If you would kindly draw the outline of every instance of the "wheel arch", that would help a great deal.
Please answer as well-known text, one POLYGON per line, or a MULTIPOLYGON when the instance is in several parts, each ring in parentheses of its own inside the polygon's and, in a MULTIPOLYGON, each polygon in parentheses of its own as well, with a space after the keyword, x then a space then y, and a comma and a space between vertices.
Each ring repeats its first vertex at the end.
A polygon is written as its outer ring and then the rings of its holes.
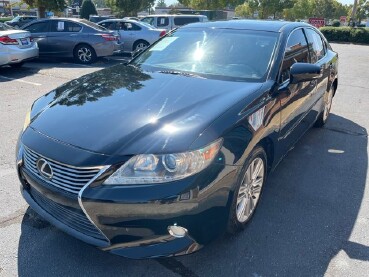
POLYGON ((150 44, 147 40, 143 39, 137 39, 132 45, 132 51, 134 51, 136 47, 137 44, 141 42, 147 43, 149 47, 150 44))
POLYGON ((261 139, 257 145, 261 146, 264 150, 267 156, 267 168, 269 172, 273 167, 274 159, 275 155, 274 150, 274 144, 273 140, 269 137, 263 137, 265 138, 261 139))

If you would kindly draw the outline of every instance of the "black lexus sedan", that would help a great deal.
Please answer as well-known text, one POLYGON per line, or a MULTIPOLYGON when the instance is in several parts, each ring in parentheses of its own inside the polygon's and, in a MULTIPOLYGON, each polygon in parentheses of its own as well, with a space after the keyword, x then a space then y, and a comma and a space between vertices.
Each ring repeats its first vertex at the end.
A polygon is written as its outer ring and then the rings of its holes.
POLYGON ((36 100, 27 116, 17 149, 17 167, 23 196, 32 208, 42 217, 70 235, 112 253, 131 258, 142 258, 181 255, 196 251, 225 231, 233 233, 242 230, 252 217, 258 204, 267 175, 310 127, 325 125, 338 84, 337 73, 338 57, 322 34, 312 26, 302 23, 250 21, 238 21, 198 23, 188 25, 169 34, 138 55, 128 64, 121 64, 75 79, 36 100))

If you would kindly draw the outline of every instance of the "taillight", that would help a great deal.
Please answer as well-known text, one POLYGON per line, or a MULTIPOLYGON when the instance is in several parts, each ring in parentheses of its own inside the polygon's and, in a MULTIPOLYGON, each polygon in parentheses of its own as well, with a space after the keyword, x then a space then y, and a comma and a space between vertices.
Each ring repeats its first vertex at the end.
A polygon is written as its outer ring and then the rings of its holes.
POLYGON ((107 41, 116 41, 117 39, 117 37, 113 35, 105 34, 100 35, 107 41))
POLYGON ((17 45, 19 44, 17 40, 16 39, 12 39, 7 36, 1 36, 0 39, 0 43, 4 44, 5 45, 17 45))
POLYGON ((166 31, 162 31, 160 34, 160 37, 164 36, 165 34, 166 36, 166 31))

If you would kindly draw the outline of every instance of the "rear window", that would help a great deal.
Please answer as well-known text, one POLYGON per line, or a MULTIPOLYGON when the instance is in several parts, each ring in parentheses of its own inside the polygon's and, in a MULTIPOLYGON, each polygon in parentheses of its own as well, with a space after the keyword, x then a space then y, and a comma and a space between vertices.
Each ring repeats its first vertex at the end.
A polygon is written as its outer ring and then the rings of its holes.
POLYGON ((174 24, 178 26, 186 25, 187 24, 191 23, 198 22, 200 21, 199 17, 174 17, 174 24))
POLYGON ((13 28, 11 28, 11 27, 4 24, 5 23, 0 23, 0 31, 13 30, 13 28))
POLYGON ((83 19, 78 22, 80 22, 96 30, 102 31, 106 31, 106 29, 105 28, 98 25, 97 24, 84 19, 83 19))

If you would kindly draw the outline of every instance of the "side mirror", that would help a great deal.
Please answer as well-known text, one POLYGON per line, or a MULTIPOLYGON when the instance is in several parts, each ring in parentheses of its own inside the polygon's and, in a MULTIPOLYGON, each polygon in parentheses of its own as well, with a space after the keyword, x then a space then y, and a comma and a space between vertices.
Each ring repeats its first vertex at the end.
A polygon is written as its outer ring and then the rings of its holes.
POLYGON ((292 84, 296 84, 300 82, 310 81, 321 77, 322 75, 321 69, 318 65, 307 63, 296 63, 291 66, 290 71, 290 76, 291 82, 292 84))

